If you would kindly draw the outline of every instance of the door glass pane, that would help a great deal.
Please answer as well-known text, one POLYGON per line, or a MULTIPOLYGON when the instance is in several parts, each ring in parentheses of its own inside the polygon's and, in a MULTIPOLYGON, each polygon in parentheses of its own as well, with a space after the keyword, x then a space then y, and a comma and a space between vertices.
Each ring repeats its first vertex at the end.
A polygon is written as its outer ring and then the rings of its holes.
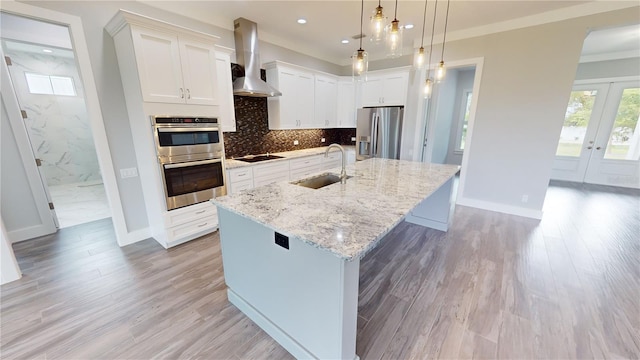
POLYGON ((620 102, 611 134, 609 138, 604 159, 640 160, 640 130, 637 125, 640 114, 640 88, 626 88, 623 92, 620 102))
POLYGON ((556 156, 561 156, 578 157, 581 155, 582 147, 595 100, 598 91, 586 90, 588 91, 575 91, 571 92, 570 98, 564 121, 558 146, 556 156))

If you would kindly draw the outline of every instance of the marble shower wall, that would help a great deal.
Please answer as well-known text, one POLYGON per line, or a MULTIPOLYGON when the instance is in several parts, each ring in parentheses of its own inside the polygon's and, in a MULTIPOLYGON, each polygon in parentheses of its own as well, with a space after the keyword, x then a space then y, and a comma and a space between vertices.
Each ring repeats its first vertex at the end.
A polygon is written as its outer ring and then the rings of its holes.
MULTIPOLYGON (((236 123, 236 132, 227 132, 223 134, 226 158, 239 157, 260 154, 268 152, 276 152, 297 150, 328 145, 332 143, 337 143, 345 145, 354 145, 355 143, 351 141, 351 137, 355 137, 355 129, 318 129, 296 130, 269 130, 268 125, 267 99, 241 96, 234 96, 236 123), (300 145, 293 145, 293 140, 298 140, 300 145), (322 137, 326 139, 325 143, 320 142, 322 137)), ((236 64, 232 64, 232 79, 245 75, 242 67, 236 64)), ((262 78, 267 79, 263 69, 262 78)))
POLYGON ((97 156, 84 100, 84 93, 74 58, 65 56, 56 56, 11 50, 6 50, 6 54, 12 59, 10 70, 21 108, 26 111, 28 117, 25 121, 36 156, 42 160, 42 165, 49 185, 57 185, 97 180, 101 179, 97 156), (26 83, 25 72, 48 75, 73 77, 77 96, 67 96, 31 94, 26 83))

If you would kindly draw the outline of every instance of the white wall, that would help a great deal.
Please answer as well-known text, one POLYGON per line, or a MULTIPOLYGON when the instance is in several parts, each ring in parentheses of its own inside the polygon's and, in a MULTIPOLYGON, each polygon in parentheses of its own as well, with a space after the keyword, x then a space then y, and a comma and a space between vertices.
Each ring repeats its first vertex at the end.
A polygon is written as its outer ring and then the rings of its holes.
POLYGON ((460 118, 464 115, 463 102, 467 98, 463 98, 467 90, 472 90, 474 84, 475 70, 456 70, 458 73, 456 89, 455 102, 453 106, 453 113, 449 144, 447 152, 446 163, 449 164, 454 164, 461 165, 462 161, 462 153, 457 151, 456 150, 457 135, 460 124, 460 118))
POLYGON ((580 63, 577 70, 575 80, 581 80, 633 76, 638 76, 640 73, 640 58, 630 58, 626 59, 622 59, 603 61, 584 63, 580 63))

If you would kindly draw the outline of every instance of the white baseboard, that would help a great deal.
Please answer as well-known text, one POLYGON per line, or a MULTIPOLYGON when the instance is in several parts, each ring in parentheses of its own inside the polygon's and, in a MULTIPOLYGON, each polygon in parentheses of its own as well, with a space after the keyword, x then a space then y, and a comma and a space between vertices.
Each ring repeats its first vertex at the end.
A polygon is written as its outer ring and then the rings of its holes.
POLYGON ((137 230, 127 233, 119 237, 118 242, 119 246, 122 247, 141 241, 147 239, 151 237, 150 231, 149 227, 137 230))
POLYGON ((46 236, 46 225, 36 225, 28 227, 14 230, 7 232, 7 236, 11 243, 15 243, 31 239, 42 236, 46 236))
POLYGON ((416 224, 421 226, 430 228, 441 231, 446 232, 448 231, 448 226, 449 224, 432 220, 414 216, 410 213, 403 219, 410 223, 416 224))
POLYGON ((461 197, 458 198, 456 203, 460 205, 477 208, 485 210, 503 213, 513 215, 536 219, 542 219, 543 211, 520 207, 516 206, 506 205, 498 203, 461 197))

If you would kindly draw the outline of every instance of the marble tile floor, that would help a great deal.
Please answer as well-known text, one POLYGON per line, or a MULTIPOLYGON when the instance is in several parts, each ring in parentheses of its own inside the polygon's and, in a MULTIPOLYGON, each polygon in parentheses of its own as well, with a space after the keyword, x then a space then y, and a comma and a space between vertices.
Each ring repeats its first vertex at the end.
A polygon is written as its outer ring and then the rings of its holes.
POLYGON ((104 186, 101 180, 77 183, 49 186, 49 190, 55 207, 56 213, 59 223, 59 228, 65 228, 106 218, 111 217, 111 213, 107 199, 104 186))

